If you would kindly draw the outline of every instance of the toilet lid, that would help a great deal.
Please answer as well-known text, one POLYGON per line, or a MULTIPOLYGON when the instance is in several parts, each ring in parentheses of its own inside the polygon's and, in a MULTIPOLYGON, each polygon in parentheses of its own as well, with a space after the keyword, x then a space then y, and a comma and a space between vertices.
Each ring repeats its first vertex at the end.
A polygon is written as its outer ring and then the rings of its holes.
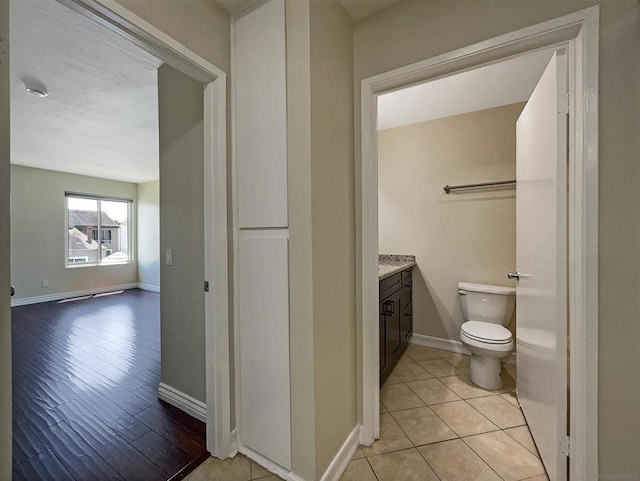
POLYGON ((510 331, 501 325, 478 321, 469 321, 462 324, 461 331, 468 337, 479 341, 494 344, 504 344, 509 343, 512 339, 512 335, 510 331))

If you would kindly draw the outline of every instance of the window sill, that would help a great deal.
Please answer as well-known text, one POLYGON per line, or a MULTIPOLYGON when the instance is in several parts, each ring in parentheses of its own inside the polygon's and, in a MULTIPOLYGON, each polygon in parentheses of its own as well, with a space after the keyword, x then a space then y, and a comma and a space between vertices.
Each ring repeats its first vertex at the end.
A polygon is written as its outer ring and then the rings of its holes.
POLYGON ((99 263, 91 263, 73 264, 69 264, 65 265, 65 268, 71 269, 91 267, 103 267, 116 266, 131 265, 135 263, 132 261, 128 261, 126 262, 121 262, 99 263))

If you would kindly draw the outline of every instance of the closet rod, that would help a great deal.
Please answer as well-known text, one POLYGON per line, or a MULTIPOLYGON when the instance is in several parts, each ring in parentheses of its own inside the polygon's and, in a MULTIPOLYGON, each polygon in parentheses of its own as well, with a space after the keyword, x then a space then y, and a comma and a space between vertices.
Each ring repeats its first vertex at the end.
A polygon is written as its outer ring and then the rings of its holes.
POLYGON ((450 194, 453 190, 473 189, 484 188, 484 187, 516 185, 516 180, 509 180, 507 181, 499 181, 482 183, 468 184, 452 186, 447 185, 443 188, 446 194, 450 194))

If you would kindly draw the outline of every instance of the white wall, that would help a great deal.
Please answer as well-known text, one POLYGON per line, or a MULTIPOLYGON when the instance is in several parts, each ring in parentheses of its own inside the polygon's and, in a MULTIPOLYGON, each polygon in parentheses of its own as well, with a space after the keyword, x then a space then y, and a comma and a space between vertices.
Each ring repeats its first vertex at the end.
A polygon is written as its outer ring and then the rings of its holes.
POLYGON ((11 169, 11 252, 12 282, 16 289, 15 300, 137 283, 137 269, 135 263, 118 265, 87 266, 70 268, 65 267, 67 234, 65 221, 66 211, 65 191, 133 199, 136 203, 136 184, 108 180, 13 165, 11 169), (49 288, 42 288, 42 280, 49 280, 49 288))
POLYGON ((137 184, 137 257, 138 281, 144 289, 160 289, 160 239, 159 210, 159 180, 137 184))
MULTIPOLYGON (((442 186, 515 179, 515 123, 525 103, 519 103, 381 131, 378 136, 379 184, 379 253, 416 255, 417 266, 413 272, 413 299, 414 333, 459 341, 459 330, 463 321, 456 289, 459 281, 510 286, 515 284, 506 278, 506 272, 515 269, 515 189, 445 194, 442 186)), ((509 326, 514 331, 515 321, 509 326)))

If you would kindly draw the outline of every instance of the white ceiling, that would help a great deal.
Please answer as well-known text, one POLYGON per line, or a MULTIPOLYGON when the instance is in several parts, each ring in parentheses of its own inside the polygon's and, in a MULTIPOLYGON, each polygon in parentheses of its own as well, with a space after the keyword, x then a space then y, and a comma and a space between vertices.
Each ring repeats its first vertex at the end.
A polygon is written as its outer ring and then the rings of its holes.
POLYGON ((505 105, 528 100, 552 55, 552 51, 540 51, 458 74, 382 95, 378 98, 378 130, 386 129, 505 105))
POLYGON ((158 136, 157 69, 162 62, 53 0, 20 0, 11 2, 11 149, 12 163, 20 165, 138 183, 158 179, 158 136), (25 84, 41 84, 50 92, 48 98, 39 98, 25 91, 25 84))

